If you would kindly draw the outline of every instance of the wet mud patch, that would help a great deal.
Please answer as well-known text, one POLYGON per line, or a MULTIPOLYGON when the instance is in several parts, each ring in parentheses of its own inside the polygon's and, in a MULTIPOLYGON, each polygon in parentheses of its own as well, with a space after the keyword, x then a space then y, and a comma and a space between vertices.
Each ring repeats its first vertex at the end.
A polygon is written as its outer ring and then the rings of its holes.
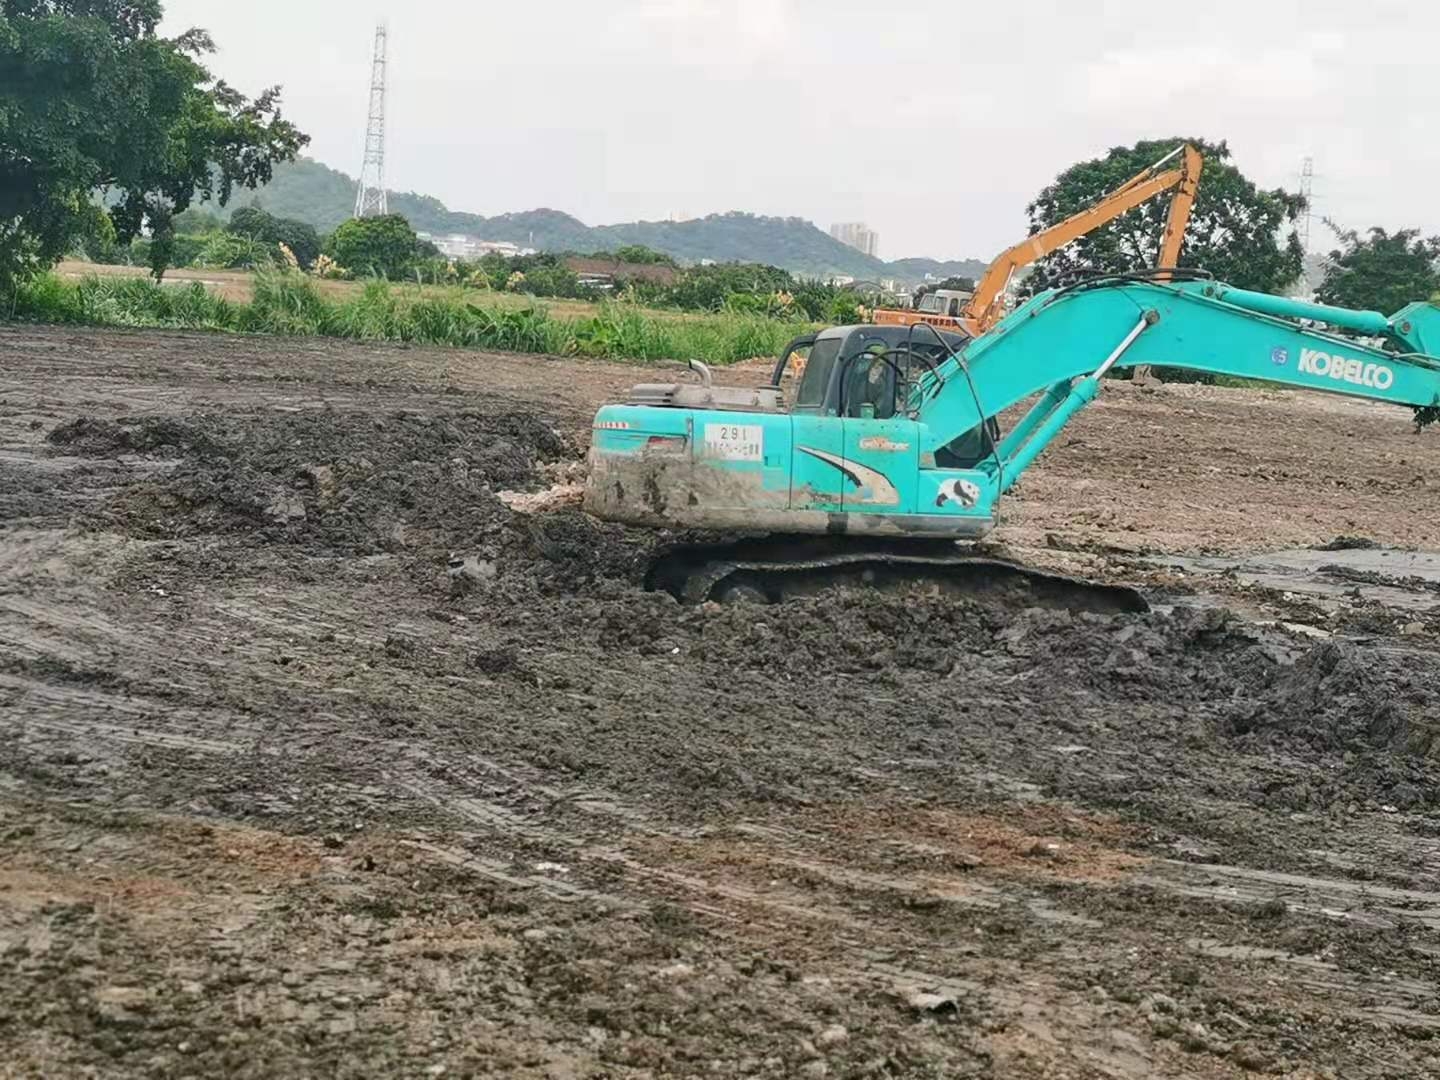
MULTIPOLYGON (((1039 791, 1155 817, 1159 805, 1178 835, 1196 829, 1192 800, 1237 793, 1262 809, 1427 808, 1440 800, 1440 764, 1433 749, 1437 707, 1429 674, 1440 658, 1426 652, 1375 662, 1375 650, 1341 644, 1318 645, 1209 607, 1109 616, 998 606, 940 596, 838 590, 777 605, 685 605, 619 575, 640 555, 622 534, 613 545, 621 565, 613 578, 585 561, 574 593, 543 586, 523 570, 500 569, 493 587, 458 608, 497 625, 525 676, 547 690, 608 701, 593 714, 602 727, 577 745, 566 725, 544 749, 545 759, 630 784, 635 774, 655 773, 695 805, 774 801, 804 804, 870 761, 932 772, 935 781, 983 766, 1027 776, 1039 791), (745 752, 725 751, 711 736, 727 730, 745 752), (610 722, 626 733, 616 746, 610 722), (554 642, 568 642, 560 660, 554 642)), ((1246 829, 1213 819, 1197 826, 1231 841, 1246 829)))
POLYGON ((89 416, 81 416, 59 425, 46 434, 46 440, 56 453, 94 457, 118 456, 124 454, 151 454, 164 450, 183 452, 212 451, 216 449, 215 443, 203 424, 170 417, 140 417, 115 420, 89 416))
POLYGON ((512 572, 534 574, 542 586, 556 592, 588 591, 601 582, 608 580, 640 584, 654 556, 666 541, 656 533, 601 521, 577 510, 562 510, 551 513, 516 517, 517 533, 523 537, 523 545, 512 565, 512 572))
POLYGON ((361 554, 406 550, 494 550, 510 514, 495 497, 496 490, 534 486, 541 464, 574 458, 579 450, 539 417, 519 410, 496 415, 472 412, 372 414, 328 410, 211 415, 130 425, 78 420, 62 430, 62 444, 106 447, 129 452, 176 446, 184 457, 166 476, 136 483, 110 500, 91 523, 138 537, 172 539, 217 534, 253 534, 260 540, 318 545, 339 552, 361 554))
POLYGON ((1267 803, 1300 809, 1339 802, 1388 805, 1397 809, 1422 809, 1440 804, 1440 657, 1429 651, 1392 647, 1363 649, 1351 643, 1332 641, 1311 648, 1292 665, 1272 671, 1263 690, 1251 700, 1233 705, 1228 729, 1243 742, 1271 747, 1310 759, 1319 766, 1308 780, 1261 789, 1260 796, 1267 803))

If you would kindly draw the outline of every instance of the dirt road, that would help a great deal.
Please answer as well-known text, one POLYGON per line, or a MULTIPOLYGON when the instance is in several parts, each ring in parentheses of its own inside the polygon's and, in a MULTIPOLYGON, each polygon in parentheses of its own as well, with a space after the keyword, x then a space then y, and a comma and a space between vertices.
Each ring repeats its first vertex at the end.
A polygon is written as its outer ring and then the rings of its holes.
POLYGON ((0 335, 0 1071, 19 1076, 402 1076, 1407 1077, 1440 1075, 1440 741, 1440 612, 1425 581, 1358 575, 1328 597, 1268 586, 1239 570, 1174 569, 1162 555, 1244 555, 1359 535, 1393 545, 1440 549, 1440 443, 1395 411, 1279 393, 1115 386, 1009 501, 1003 540, 1024 556, 1143 585, 1158 603, 1143 617, 1004 610, 924 594, 685 609, 637 584, 654 540, 568 513, 518 517, 494 496, 563 479, 582 453, 593 406, 640 376, 618 365, 313 341, 9 328, 0 335))

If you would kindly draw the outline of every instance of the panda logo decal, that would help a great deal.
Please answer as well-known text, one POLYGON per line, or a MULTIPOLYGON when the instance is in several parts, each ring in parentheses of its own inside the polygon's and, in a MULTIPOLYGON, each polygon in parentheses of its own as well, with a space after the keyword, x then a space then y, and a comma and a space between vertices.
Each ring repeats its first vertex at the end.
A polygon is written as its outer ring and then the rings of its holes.
POLYGON ((973 508, 979 502, 980 492, 978 486, 968 480, 956 478, 945 481, 940 486, 936 499, 935 506, 940 507, 952 502, 957 503, 965 509, 973 508))

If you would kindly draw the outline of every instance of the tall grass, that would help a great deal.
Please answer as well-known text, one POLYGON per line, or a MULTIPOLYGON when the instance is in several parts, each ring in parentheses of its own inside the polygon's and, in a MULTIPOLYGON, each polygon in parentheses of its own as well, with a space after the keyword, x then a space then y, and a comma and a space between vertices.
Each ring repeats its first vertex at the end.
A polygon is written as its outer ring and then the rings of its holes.
POLYGON ((45 274, 18 288, 12 317, 31 321, 109 326, 202 329, 295 336, 319 336, 648 361, 695 358, 718 365, 759 356, 773 356, 803 325, 753 314, 731 313, 673 319, 626 302, 604 301, 593 316, 555 318, 545 306, 475 305, 463 289, 442 292, 395 287, 381 281, 369 282, 359 294, 334 299, 322 294, 311 280, 290 272, 257 273, 250 303, 235 303, 212 295, 199 282, 167 287, 141 278, 93 277, 74 282, 45 274))
POLYGON ((324 299, 308 280, 300 276, 278 273, 260 273, 255 276, 251 302, 242 306, 238 329, 254 332, 294 336, 334 335, 338 328, 335 305, 324 299))

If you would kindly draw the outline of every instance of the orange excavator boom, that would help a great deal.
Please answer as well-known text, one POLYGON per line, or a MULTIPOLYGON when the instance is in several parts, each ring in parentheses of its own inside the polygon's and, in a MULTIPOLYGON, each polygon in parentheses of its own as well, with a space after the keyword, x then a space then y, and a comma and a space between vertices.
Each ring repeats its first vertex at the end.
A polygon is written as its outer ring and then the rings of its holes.
POLYGON ((1176 267, 1195 199, 1203 163, 1202 157, 1194 147, 1187 144, 1183 148, 1184 155, 1181 170, 1181 176, 1171 203, 1157 268, 1167 269, 1176 267))
POLYGON ((980 334, 988 330, 1003 314, 999 301, 1013 274, 1065 245, 1093 231, 1165 191, 1175 188, 1163 240, 1157 269, 1175 268, 1193 204, 1204 159, 1191 144, 1185 144, 1093 205, 1011 247, 993 261, 979 282, 963 316, 980 334), (1182 157, 1181 165, 1170 170, 1158 171, 1176 157, 1182 157))
POLYGON ((1203 164, 1199 150, 1186 143, 1086 209, 1021 241, 996 257, 981 277, 963 311, 957 317, 907 311, 876 311, 875 323, 904 325, 921 321, 939 325, 957 326, 974 335, 985 334, 1003 315, 1002 295, 1016 272, 1071 242, 1090 233, 1159 194, 1174 189, 1161 246, 1157 269, 1172 269, 1177 263, 1193 205, 1203 164), (1164 168, 1177 157, 1182 159, 1175 168, 1164 168))

